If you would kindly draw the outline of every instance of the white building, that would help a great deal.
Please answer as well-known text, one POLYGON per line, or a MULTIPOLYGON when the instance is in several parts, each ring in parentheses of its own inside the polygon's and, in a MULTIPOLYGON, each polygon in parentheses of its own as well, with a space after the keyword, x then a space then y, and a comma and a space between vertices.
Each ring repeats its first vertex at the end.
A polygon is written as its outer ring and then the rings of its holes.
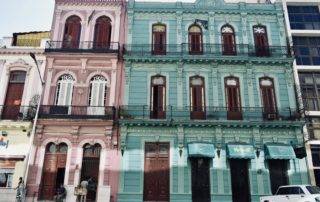
POLYGON ((305 127, 306 141, 306 147, 311 183, 320 186, 320 106, 320 10, 320 0, 283 0, 283 7, 285 14, 286 25, 288 37, 288 41, 293 48, 295 56, 294 67, 295 76, 300 107, 305 109, 305 114, 308 121, 307 127, 305 127))
POLYGON ((16 193, 14 189, 17 185, 20 177, 24 178, 27 166, 28 157, 28 153, 30 146, 30 136, 32 128, 32 120, 34 117, 39 96, 41 92, 41 83, 35 61, 31 58, 30 53, 35 53, 41 74, 44 74, 45 64, 44 48, 46 40, 44 38, 48 37, 50 32, 32 32, 30 33, 16 33, 11 37, 6 37, 1 40, 0 47, 0 137, 0 201, 15 201, 16 193))

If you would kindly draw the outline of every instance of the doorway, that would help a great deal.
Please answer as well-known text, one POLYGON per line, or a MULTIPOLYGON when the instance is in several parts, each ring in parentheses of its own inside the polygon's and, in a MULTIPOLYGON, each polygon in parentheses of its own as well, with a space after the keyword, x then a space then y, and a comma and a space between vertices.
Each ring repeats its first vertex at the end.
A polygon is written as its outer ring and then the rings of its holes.
POLYGON ((170 186, 169 179, 170 181, 169 158, 169 153, 170 143, 145 143, 145 155, 144 178, 144 202, 169 202, 169 190, 170 186))
POLYGON ((101 150, 101 146, 98 144, 93 145, 87 144, 83 146, 83 156, 81 172, 81 178, 80 182, 85 181, 89 182, 88 183, 88 188, 87 186, 88 191, 86 199, 87 202, 92 202, 96 201, 97 192, 99 175, 100 156, 101 150))
POLYGON ((272 194, 275 194, 279 187, 282 186, 287 185, 289 184, 288 173, 288 161, 286 160, 268 160, 269 170, 270 176, 271 188, 272 194))
POLYGON ((57 145, 53 143, 49 143, 46 148, 46 151, 44 161, 43 174, 41 182, 42 183, 41 188, 40 194, 40 198, 44 200, 53 200, 55 194, 57 189, 59 188, 59 186, 64 184, 65 171, 66 163, 68 146, 64 143, 57 145))
POLYGON ((249 175, 248 170, 248 164, 249 164, 248 160, 246 160, 240 159, 242 160, 235 159, 231 159, 229 160, 231 173, 232 191, 232 198, 233 202, 249 202, 251 201, 250 192, 249 175))
POLYGON ((209 158, 191 158, 192 180, 192 201, 195 202, 209 202, 211 201, 210 192, 210 162, 209 158))

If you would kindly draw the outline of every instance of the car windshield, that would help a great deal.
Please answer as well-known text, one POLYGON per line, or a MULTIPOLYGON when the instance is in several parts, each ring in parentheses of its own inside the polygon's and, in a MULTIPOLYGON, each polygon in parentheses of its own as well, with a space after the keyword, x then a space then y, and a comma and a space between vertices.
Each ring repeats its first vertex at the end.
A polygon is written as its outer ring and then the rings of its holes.
POLYGON ((310 193, 311 194, 320 194, 320 188, 316 186, 306 186, 306 188, 310 193))
POLYGON ((276 195, 297 195, 304 194, 303 190, 299 187, 282 187, 277 191, 276 195))

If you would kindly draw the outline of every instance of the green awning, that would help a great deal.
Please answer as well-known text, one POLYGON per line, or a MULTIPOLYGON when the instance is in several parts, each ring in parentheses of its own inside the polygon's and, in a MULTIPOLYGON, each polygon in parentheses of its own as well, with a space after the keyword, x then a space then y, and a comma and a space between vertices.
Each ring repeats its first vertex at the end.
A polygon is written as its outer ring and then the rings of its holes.
POLYGON ((215 154, 215 149, 213 144, 209 143, 189 143, 188 146, 188 156, 191 157, 201 157, 214 158, 215 154))
POLYGON ((236 144, 228 144, 227 147, 227 154, 228 158, 235 159, 253 159, 255 158, 255 154, 253 146, 248 144, 238 144, 234 143, 236 144))
POLYGON ((296 157, 293 147, 289 145, 281 144, 266 144, 265 147, 265 158, 268 159, 295 159, 296 157))

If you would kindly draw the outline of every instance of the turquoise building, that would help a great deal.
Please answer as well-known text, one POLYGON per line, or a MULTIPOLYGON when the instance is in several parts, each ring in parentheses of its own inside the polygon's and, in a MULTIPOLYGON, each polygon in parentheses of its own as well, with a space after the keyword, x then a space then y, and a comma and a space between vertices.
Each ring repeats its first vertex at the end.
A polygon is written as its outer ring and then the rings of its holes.
POLYGON ((303 146, 304 142, 302 130, 303 123, 296 105, 291 52, 287 46, 282 7, 280 3, 266 4, 226 3, 222 0, 197 0, 196 3, 128 2, 128 22, 127 43, 124 56, 125 64, 125 91, 124 106, 120 109, 121 145, 122 156, 118 198, 119 202, 163 201, 180 202, 206 202, 210 201, 225 202, 240 202, 259 201, 260 196, 273 194, 280 185, 309 183, 303 146))

